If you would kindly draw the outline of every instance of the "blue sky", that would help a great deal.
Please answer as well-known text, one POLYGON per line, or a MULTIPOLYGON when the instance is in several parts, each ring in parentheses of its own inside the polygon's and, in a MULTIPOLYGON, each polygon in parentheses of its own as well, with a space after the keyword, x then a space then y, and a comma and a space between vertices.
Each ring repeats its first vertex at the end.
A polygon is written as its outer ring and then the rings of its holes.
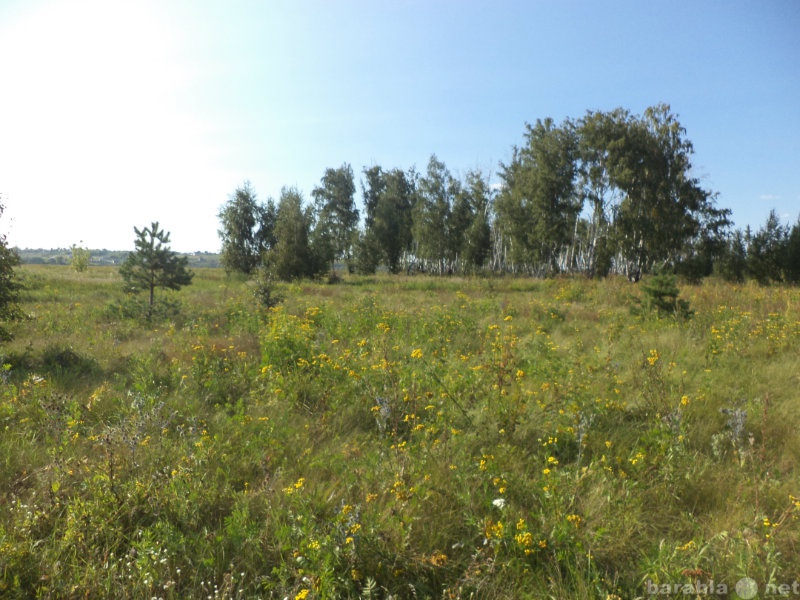
POLYGON ((217 211, 239 184, 248 179, 262 199, 279 196, 282 186, 297 186, 307 198, 327 167, 350 163, 358 176, 365 165, 423 169, 434 152, 456 176, 476 168, 493 175, 522 139, 525 123, 541 118, 579 118, 588 110, 610 110, 621 105, 636 114, 661 101, 672 105, 695 148, 694 169, 706 188, 719 193, 718 206, 731 208, 737 226, 760 226, 774 207, 787 223, 800 216, 800 7, 798 0, 649 2, 637 1, 547 1, 345 0, 327 1, 184 0, 2 0, 0 6, 0 193, 6 206, 0 229, 16 247, 65 247, 80 242, 91 248, 132 249, 134 230, 155 220, 172 233, 172 247, 178 251, 219 250, 217 211))

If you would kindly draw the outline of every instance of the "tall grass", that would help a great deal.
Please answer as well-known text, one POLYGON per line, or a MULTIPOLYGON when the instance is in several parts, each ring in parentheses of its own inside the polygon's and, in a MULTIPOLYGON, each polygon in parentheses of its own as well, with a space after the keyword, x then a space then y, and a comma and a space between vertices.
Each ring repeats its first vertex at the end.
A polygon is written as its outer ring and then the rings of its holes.
POLYGON ((62 267, 26 267, 29 285, 23 300, 31 319, 15 326, 16 340, 4 347, 0 390, 0 595, 12 598, 116 597, 121 598, 604 598, 645 596, 667 586, 714 585, 729 592, 746 575, 763 586, 793 582, 798 571, 797 391, 800 332, 800 295, 796 289, 734 286, 713 281, 680 289, 695 314, 689 320, 634 313, 642 290, 623 281, 497 279, 353 278, 334 286, 306 282, 279 287, 285 303, 269 310, 258 307, 249 282, 227 279, 221 270, 199 270, 192 286, 165 295, 160 321, 139 321, 112 268, 91 268, 81 275, 62 267))

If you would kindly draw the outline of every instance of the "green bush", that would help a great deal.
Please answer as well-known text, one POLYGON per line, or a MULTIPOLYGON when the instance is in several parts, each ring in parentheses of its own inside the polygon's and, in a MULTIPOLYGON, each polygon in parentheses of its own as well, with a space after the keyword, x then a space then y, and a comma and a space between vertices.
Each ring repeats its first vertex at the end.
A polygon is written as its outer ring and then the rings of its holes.
POLYGON ((658 316, 670 316, 682 319, 688 319, 693 315, 688 301, 679 298, 680 291, 677 285, 677 277, 670 274, 659 274, 653 276, 642 285, 644 293, 640 306, 642 314, 654 314, 658 316))

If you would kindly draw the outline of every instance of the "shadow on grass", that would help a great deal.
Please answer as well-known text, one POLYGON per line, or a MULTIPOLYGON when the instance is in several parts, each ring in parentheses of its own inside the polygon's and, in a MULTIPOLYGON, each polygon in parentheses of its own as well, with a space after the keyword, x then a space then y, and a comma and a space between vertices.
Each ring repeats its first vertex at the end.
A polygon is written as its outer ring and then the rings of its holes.
POLYGON ((16 380, 22 381, 30 375, 35 374, 46 378, 59 384, 62 389, 77 385, 83 385, 96 378, 102 378, 103 373, 101 367, 95 359, 78 352, 68 345, 52 344, 45 347, 40 354, 29 347, 22 353, 12 353, 3 357, 3 362, 11 366, 11 376, 16 380))

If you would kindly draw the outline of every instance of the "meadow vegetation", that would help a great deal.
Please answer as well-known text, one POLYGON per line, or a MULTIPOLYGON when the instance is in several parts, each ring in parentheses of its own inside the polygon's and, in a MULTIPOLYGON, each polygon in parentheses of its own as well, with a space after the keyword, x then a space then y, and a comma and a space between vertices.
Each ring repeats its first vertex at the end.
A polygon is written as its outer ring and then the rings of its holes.
POLYGON ((136 302, 125 296, 117 268, 21 267, 25 284, 20 303, 30 319, 9 326, 15 339, 0 347, 0 596, 8 598, 630 598, 647 595, 649 585, 733 585, 745 575, 762 585, 791 583, 800 571, 800 509, 798 388, 800 368, 800 289, 716 282, 680 286, 679 311, 650 310, 644 286, 624 280, 351 276, 334 285, 306 282, 274 284, 281 303, 268 309, 256 300, 253 282, 226 276, 222 269, 198 269, 191 287, 163 293, 148 323, 136 302))

